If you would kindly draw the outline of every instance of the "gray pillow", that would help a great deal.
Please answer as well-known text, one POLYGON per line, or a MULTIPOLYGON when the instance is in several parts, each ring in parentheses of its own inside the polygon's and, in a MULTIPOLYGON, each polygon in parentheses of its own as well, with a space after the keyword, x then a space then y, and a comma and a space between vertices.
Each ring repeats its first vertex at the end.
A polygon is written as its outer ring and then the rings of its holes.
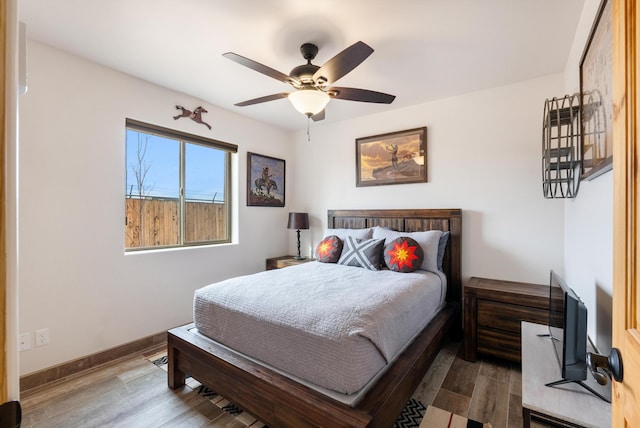
POLYGON ((339 228, 337 229, 326 229, 324 236, 326 237, 331 235, 335 235, 343 241, 344 241, 347 236, 351 236, 357 239, 371 239, 373 232, 373 228, 357 229, 339 228))
POLYGON ((443 271, 442 266, 447 243, 450 233, 451 232, 447 231, 442 233, 439 240, 437 259, 437 264, 438 270, 443 271))
POLYGON ((386 244, 383 251, 385 264, 390 270, 403 273, 412 272, 418 269, 421 265, 424 259, 422 247, 414 240, 408 237, 400 237, 386 244))
POLYGON ((343 241, 335 235, 331 235, 324 238, 318 245, 316 249, 315 255, 317 262, 330 263, 336 263, 339 259, 342 252, 343 245, 343 241))
POLYGON ((360 267, 371 270, 379 270, 382 251, 384 244, 384 240, 366 239, 365 240, 357 239, 351 236, 347 236, 343 244, 343 249, 338 264, 350 266, 360 267))
POLYGON ((400 232, 380 227, 375 227, 373 230, 373 239, 385 239, 385 245, 400 237, 410 237, 419 243, 423 250, 424 255, 424 259, 419 269, 435 272, 438 272, 438 251, 440 238, 443 232, 438 230, 425 231, 421 232, 400 232))

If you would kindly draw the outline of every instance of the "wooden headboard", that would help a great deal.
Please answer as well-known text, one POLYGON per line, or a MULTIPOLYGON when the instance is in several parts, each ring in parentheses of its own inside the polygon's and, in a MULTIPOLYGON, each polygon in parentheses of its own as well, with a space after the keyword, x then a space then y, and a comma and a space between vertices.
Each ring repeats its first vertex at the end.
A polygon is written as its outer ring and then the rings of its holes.
POLYGON ((448 279, 447 300, 460 302, 462 297, 461 262, 461 243, 462 211, 458 209, 403 209, 399 210, 328 210, 328 228, 347 228, 358 229, 378 226, 387 227, 400 232, 412 232, 434 230, 450 231, 450 234, 443 262, 443 269, 448 279))

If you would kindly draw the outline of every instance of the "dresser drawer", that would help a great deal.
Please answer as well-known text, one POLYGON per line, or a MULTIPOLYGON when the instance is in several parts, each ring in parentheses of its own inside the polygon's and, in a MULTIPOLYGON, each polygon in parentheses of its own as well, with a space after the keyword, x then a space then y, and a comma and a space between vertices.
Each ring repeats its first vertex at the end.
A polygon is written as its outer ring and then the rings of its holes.
POLYGON ((478 326, 485 326, 511 332, 518 333, 518 342, 519 338, 521 321, 527 321, 542 324, 548 323, 549 311, 525 306, 500 302, 483 300, 477 300, 477 318, 478 326))
POLYGON ((518 362, 521 361, 521 337, 520 332, 507 332, 495 330, 479 326, 477 331, 478 343, 478 352, 518 362))

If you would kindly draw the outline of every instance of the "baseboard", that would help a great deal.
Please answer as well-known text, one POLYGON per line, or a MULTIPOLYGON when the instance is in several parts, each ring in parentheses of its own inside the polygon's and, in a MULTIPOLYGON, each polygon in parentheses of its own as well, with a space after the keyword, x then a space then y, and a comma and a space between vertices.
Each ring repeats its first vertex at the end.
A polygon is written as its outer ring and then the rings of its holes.
POLYGON ((20 380, 20 391, 23 393, 29 390, 79 373, 126 356, 166 343, 167 337, 167 333, 163 332, 150 336, 94 354, 35 372, 21 377, 20 380))

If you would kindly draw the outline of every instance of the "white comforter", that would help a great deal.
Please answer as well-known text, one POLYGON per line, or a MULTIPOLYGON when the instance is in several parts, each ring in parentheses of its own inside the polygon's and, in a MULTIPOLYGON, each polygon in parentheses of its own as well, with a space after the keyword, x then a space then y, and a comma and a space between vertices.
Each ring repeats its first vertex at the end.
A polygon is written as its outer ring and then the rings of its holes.
POLYGON ((195 292, 194 307, 194 321, 199 332, 231 348, 265 362, 280 370, 324 388, 344 394, 355 393, 400 353, 407 344, 434 317, 444 301, 447 287, 443 283, 444 275, 421 271, 410 273, 398 273, 390 271, 370 271, 361 268, 315 262, 309 262, 301 265, 234 278, 204 287, 195 292))

